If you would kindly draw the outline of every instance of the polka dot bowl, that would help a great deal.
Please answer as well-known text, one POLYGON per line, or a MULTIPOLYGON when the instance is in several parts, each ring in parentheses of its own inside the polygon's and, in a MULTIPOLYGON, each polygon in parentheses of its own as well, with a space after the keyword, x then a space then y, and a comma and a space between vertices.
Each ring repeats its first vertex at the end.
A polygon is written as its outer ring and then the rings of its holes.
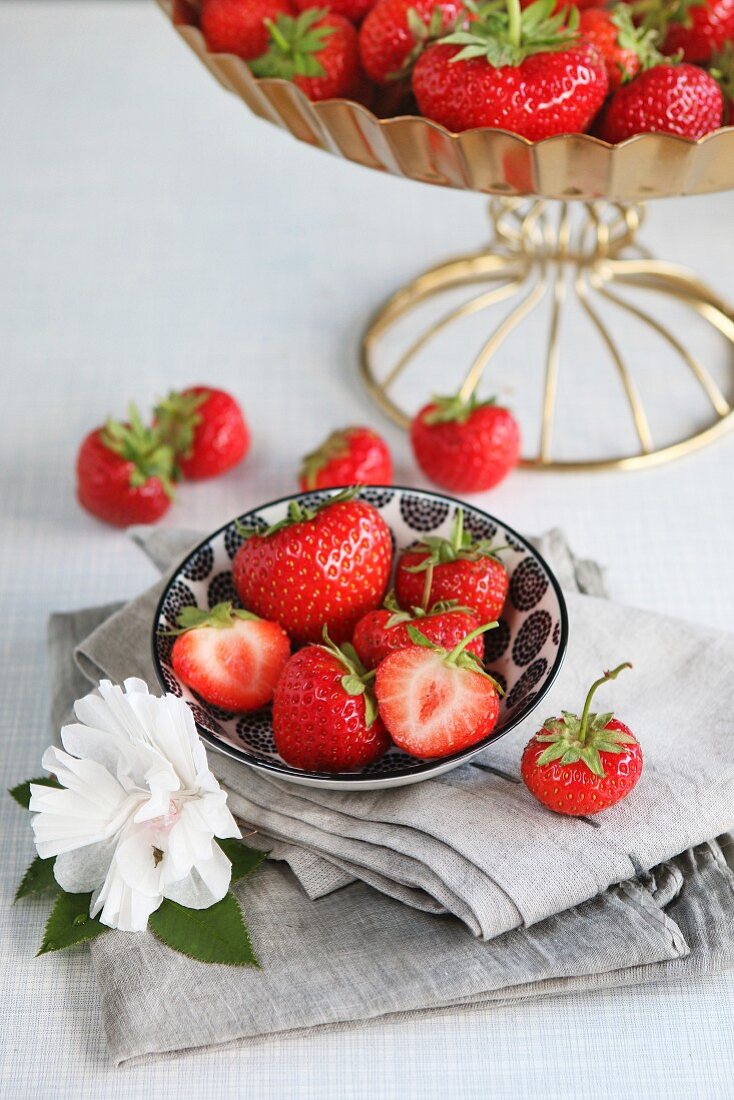
MULTIPOLYGON (((463 507, 465 528, 478 538, 488 538, 503 549, 501 557, 511 577, 507 603, 498 627, 486 636, 486 665, 504 689, 497 726, 485 739, 452 756, 430 761, 413 758, 395 748, 363 771, 334 774, 305 772, 288 765, 275 750, 269 709, 243 715, 224 712, 202 700, 179 680, 171 667, 172 638, 164 633, 174 627, 182 606, 210 607, 226 599, 240 605, 231 575, 232 560, 242 540, 236 519, 214 533, 192 550, 169 580, 155 613, 152 642, 154 662, 162 687, 187 701, 205 743, 246 765, 299 784, 334 789, 377 789, 419 782, 463 764, 520 723, 537 707, 559 673, 567 645, 568 621, 564 597, 550 568, 529 542, 504 523, 477 508, 438 493, 399 487, 364 487, 358 495, 378 509, 390 528, 396 548, 404 548, 426 535, 448 535, 458 507, 463 507)), ((324 502, 330 491, 291 496, 262 506, 237 518, 244 527, 263 529, 284 517, 290 500, 297 499, 306 506, 324 502)))

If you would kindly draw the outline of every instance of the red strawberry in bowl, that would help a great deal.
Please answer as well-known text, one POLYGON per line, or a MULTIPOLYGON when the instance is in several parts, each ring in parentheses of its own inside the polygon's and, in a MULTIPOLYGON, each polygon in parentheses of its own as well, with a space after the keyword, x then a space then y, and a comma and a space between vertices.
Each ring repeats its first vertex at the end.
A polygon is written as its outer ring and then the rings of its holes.
POLYGON ((200 25, 210 52, 235 54, 246 61, 260 56, 268 47, 268 33, 265 20, 273 20, 283 13, 291 14, 295 11, 290 0, 203 0, 201 10, 200 25))
POLYGON ((421 542, 402 551, 398 560, 395 583, 397 600, 402 608, 427 607, 439 601, 455 601, 458 605, 471 608, 482 622, 494 621, 501 614, 509 587, 509 576, 498 555, 501 548, 496 548, 487 540, 475 540, 464 530, 462 509, 458 509, 449 539, 427 535, 421 542))
POLYGON ((387 445, 381 437, 370 428, 355 426, 333 432, 316 450, 304 457, 300 475, 300 487, 302 491, 359 484, 390 485, 393 479, 392 459, 387 445))
POLYGON ((721 89, 714 77, 697 66, 691 64, 666 62, 653 66, 616 90, 610 100, 601 119, 598 130, 599 136, 608 143, 619 143, 639 133, 647 132, 670 133, 696 140, 721 126, 724 104, 721 89))
POLYGON ((193 607, 185 607, 178 616, 179 627, 172 651, 172 666, 179 679, 195 691, 206 701, 225 710, 244 712, 258 709, 271 701, 277 683, 290 655, 290 642, 286 633, 277 623, 265 621, 251 612, 234 608, 230 602, 221 602, 208 611, 193 607))
POLYGON ((597 689, 618 675, 624 669, 633 667, 628 663, 623 663, 594 682, 587 695, 581 717, 564 711, 561 718, 548 719, 541 730, 528 742, 522 757, 521 772, 523 780, 532 794, 547 807, 557 812, 574 816, 593 814, 613 805, 629 794, 641 775, 643 764, 642 753, 639 743, 628 727, 616 719, 611 712, 600 714, 589 713, 592 699, 597 689))
POLYGON ((574 9, 554 13, 555 0, 537 0, 523 11, 518 0, 506 0, 506 4, 489 4, 479 10, 478 18, 467 28, 458 30, 431 46, 420 56, 413 73, 413 90, 422 114, 455 132, 481 127, 501 128, 535 141, 557 134, 587 131, 604 101, 607 90, 606 68, 596 49, 578 36, 578 12, 574 9))
POLYGON ((319 641, 324 625, 338 644, 349 639, 358 620, 369 611, 379 607, 385 595, 391 568, 392 548, 389 528, 374 506, 356 498, 353 490, 340 493, 315 509, 305 508, 296 499, 290 502, 287 518, 263 532, 248 532, 233 561, 233 580, 243 605, 262 617, 279 622, 297 645, 319 641))
MULTIPOLYGON (((480 620, 471 609, 458 606, 455 601, 437 602, 427 612, 416 606, 409 611, 400 609, 392 597, 387 597, 384 608, 370 612, 357 622, 352 639, 352 643, 360 659, 367 669, 375 668, 390 653, 414 644, 408 631, 408 625, 416 625, 428 640, 444 648, 451 649, 480 625, 480 620)), ((482 662, 484 654, 483 638, 478 635, 466 648, 482 662)))
POLYGON ((713 54, 722 49, 727 41, 734 39, 734 0, 638 0, 632 6, 644 25, 659 30, 662 40, 661 52, 693 63, 706 64, 711 61, 713 54))
POLYGON ((249 64, 255 76, 291 80, 313 101, 348 96, 357 90, 360 80, 357 33, 351 22, 339 14, 312 7, 303 11, 296 17, 281 15, 274 21, 268 21, 269 43, 267 51, 249 64))
POLYGON ((428 759, 451 755, 481 741, 491 732, 498 718, 499 700, 497 684, 484 670, 475 656, 467 652, 468 644, 496 624, 484 624, 474 630, 450 651, 434 645, 414 625, 407 628, 414 645, 391 653, 377 668, 375 690, 380 714, 387 730, 398 747, 417 757, 428 759))
POLYGON ((454 28, 459 16, 470 16, 460 0, 378 0, 365 19, 359 33, 359 48, 362 65, 368 76, 381 86, 390 86, 400 79, 409 77, 418 58, 429 44, 446 35, 454 28))
POLYGON ((579 30, 583 37, 594 45, 602 57, 606 67, 610 92, 631 79, 641 70, 661 61, 662 57, 656 47, 658 32, 654 29, 635 25, 630 4, 620 3, 609 9, 595 7, 584 10, 580 15, 579 30))
POLYGON ((481 402, 474 395, 466 401, 459 396, 435 397, 417 413, 411 424, 411 442, 414 454, 421 469, 436 484, 455 493, 471 493, 484 491, 494 487, 518 464, 520 449, 520 434, 518 425, 512 413, 491 399, 481 402))
POLYGON ((240 406, 232 396, 225 391, 205 386, 194 386, 179 392, 172 392, 155 407, 156 424, 161 434, 174 450, 177 457, 177 466, 182 476, 191 481, 220 475, 240 463, 249 450, 250 436, 240 406))
POLYGON ((273 706, 273 729, 276 748, 287 764, 304 770, 335 773, 358 770, 378 759, 390 747, 390 741, 376 707, 371 682, 375 674, 367 674, 351 646, 335 647, 326 634, 325 644, 307 646, 295 654, 287 664, 276 688, 273 706))
POLYGON ((76 467, 78 500, 87 511, 107 523, 121 527, 155 522, 168 510, 173 494, 172 484, 175 472, 174 453, 157 430, 144 425, 135 406, 130 406, 128 424, 109 420, 105 426, 94 430, 84 440, 78 453, 76 467))

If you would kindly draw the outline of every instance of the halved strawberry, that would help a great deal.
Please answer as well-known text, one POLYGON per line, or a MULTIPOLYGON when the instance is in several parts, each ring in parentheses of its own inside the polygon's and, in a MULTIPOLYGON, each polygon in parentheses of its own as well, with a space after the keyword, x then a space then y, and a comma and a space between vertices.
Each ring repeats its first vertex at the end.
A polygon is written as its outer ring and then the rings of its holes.
POLYGON ((290 642, 286 633, 277 623, 264 620, 248 611, 235 609, 229 601, 218 604, 209 611, 193 607, 183 608, 178 619, 180 629, 172 650, 172 666, 179 678, 208 702, 223 709, 238 712, 259 709, 271 700, 277 683, 290 655, 290 642))
MULTIPOLYGON (((437 602, 427 611, 417 607, 402 611, 391 594, 385 601, 384 608, 370 612, 358 622, 353 635, 352 643, 363 664, 369 669, 374 668, 391 653, 414 644, 407 629, 411 623, 419 625, 421 632, 434 644, 450 649, 480 625, 480 620, 470 608, 460 606, 454 601, 437 602)), ((484 654, 484 645, 482 637, 476 637, 467 647, 467 651, 473 653, 482 662, 484 654)))
POLYGON ((451 651, 435 646, 414 626, 407 628, 414 645, 391 654, 379 666, 376 673, 375 690, 380 715, 394 742, 405 751, 420 758, 437 758, 453 754, 482 740, 496 724, 499 710, 498 685, 482 668, 476 657, 465 650, 471 641, 496 624, 484 624, 469 634, 451 651))

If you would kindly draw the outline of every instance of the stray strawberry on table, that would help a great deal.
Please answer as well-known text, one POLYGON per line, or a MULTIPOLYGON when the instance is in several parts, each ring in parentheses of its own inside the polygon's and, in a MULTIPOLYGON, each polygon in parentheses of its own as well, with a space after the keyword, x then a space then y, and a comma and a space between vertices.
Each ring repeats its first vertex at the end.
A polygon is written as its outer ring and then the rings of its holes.
POLYGON ((379 434, 368 427, 352 426, 331 433, 319 447, 304 457, 299 477, 300 487, 303 492, 320 488, 343 487, 359 484, 380 485, 390 485, 393 479, 392 459, 388 446, 379 434))
POLYGON ((198 480, 220 475, 239 464, 247 454, 250 444, 250 436, 240 405, 230 394, 222 390, 205 386, 193 386, 179 392, 172 392, 156 406, 154 412, 156 424, 161 434, 174 450, 180 475, 188 480, 198 480))
POLYGON ((481 401, 473 395, 465 401, 460 395, 443 397, 436 396, 416 414, 411 425, 411 442, 416 461, 428 478, 441 487, 456 493, 475 493, 494 488, 516 466, 520 456, 520 429, 512 413, 493 399, 481 401))

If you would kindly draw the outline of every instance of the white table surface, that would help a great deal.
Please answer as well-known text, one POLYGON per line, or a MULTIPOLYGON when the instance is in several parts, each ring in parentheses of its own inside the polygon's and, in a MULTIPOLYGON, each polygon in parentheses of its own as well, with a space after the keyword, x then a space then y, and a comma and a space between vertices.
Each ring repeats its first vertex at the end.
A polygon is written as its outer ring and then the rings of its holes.
MULTIPOLYGON (((125 537, 82 514, 73 497, 73 459, 81 435, 133 395, 144 405, 171 386, 206 380, 239 393, 254 430, 254 448, 244 468, 214 483, 187 487, 165 522, 209 529, 247 507, 290 490, 298 457, 332 426, 378 417, 368 406, 356 378, 354 342, 365 317, 388 290, 443 255, 475 247, 485 233, 482 198, 393 180, 310 150, 249 115, 193 62, 152 3, 31 2, 0 2, 0 338, 2 342, 2 428, 0 438, 2 630, 0 656, 3 787, 36 773, 47 740, 44 626, 48 612, 130 596, 153 578, 153 570, 125 537)), ((25 817, 6 797, 0 807, 3 841, 0 1095, 19 1097, 348 1097, 732 1095, 734 976, 372 1026, 335 1037, 325 1034, 114 1070, 108 1062, 88 956, 84 950, 34 960, 46 907, 8 902, 33 849, 25 817)), ((485 505, 525 532, 562 525, 577 551, 606 563, 613 594, 628 602, 727 628, 734 612, 733 437, 683 462, 637 475, 515 476, 494 492, 485 505)), ((731 290, 731 197, 657 203, 645 237, 650 247, 707 272, 720 292, 731 290)), ((383 424, 396 453, 399 478, 421 485, 401 433, 383 424)), ((591 438, 600 419, 590 404, 576 426, 591 438)))

